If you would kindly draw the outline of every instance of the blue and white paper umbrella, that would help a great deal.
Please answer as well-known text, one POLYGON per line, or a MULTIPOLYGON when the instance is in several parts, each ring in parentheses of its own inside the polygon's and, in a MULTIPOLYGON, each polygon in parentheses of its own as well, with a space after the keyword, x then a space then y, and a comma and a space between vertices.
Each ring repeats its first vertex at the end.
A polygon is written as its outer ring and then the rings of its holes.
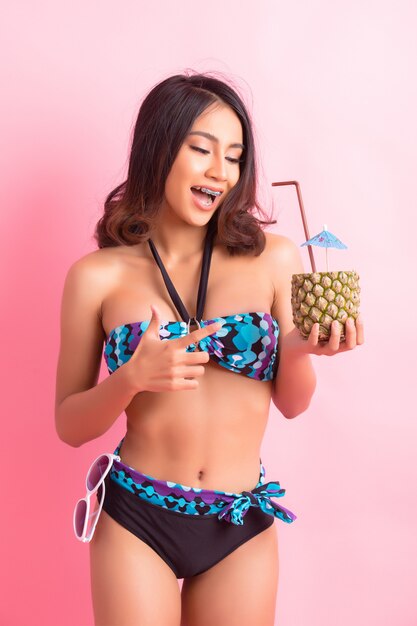
POLYGON ((328 271, 328 261, 327 250, 328 248, 347 249, 347 246, 340 241, 334 234, 327 230, 327 225, 324 225, 323 230, 312 238, 300 245, 303 246, 312 245, 326 248, 326 271, 328 271))

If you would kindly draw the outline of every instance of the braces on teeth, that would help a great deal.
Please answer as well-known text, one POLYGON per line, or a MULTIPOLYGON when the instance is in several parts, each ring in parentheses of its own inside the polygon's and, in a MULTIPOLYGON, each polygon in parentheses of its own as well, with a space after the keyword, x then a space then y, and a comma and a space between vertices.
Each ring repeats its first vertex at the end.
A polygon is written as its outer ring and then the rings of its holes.
POLYGON ((216 197, 220 195, 221 195, 222 192, 220 191, 214 191, 203 187, 199 187, 195 186, 194 189, 199 190, 205 193, 216 197))

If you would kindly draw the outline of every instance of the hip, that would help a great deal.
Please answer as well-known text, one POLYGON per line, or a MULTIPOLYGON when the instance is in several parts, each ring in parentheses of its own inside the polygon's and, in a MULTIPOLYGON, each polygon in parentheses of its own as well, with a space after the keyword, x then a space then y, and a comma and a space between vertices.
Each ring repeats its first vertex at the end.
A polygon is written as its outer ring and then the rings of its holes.
POLYGON ((123 438, 113 453, 120 457, 120 461, 114 460, 108 479, 112 481, 138 498, 156 506, 183 515, 200 517, 217 516, 219 520, 227 521, 238 525, 243 524, 243 519, 250 507, 255 507, 288 523, 292 522, 296 517, 292 512, 273 501, 272 498, 281 498, 286 494, 278 481, 265 482, 266 470, 261 459, 259 459, 258 474, 255 484, 248 489, 240 492, 226 491, 219 489, 206 489, 166 479, 162 480, 141 471, 123 462, 123 438))

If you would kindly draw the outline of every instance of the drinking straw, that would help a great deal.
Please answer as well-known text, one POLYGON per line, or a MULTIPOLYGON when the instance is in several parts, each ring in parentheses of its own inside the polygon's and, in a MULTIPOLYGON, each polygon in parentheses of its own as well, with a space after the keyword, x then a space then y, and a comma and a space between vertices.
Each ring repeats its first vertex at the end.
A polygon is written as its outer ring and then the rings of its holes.
MULTIPOLYGON (((302 199, 300 187, 299 183, 296 181, 287 181, 283 182, 273 182, 272 185, 273 186, 295 185, 297 193, 297 196, 301 214, 306 241, 310 239, 306 216, 302 199)), ((314 274, 316 271, 316 266, 313 253, 312 246, 308 245, 308 249, 312 270, 314 274)))

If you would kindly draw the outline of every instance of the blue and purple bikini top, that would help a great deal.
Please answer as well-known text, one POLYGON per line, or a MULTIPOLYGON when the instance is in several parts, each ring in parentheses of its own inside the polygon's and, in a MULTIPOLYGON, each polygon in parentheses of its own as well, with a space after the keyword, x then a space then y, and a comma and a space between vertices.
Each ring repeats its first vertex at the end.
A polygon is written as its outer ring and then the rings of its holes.
MULTIPOLYGON (((160 336, 161 340, 178 338, 189 334, 191 325, 203 327, 216 321, 224 322, 222 327, 216 332, 198 342, 198 346, 192 342, 185 350, 189 353, 197 349, 207 351, 211 360, 230 371, 261 381, 269 381, 276 377, 278 365, 278 346, 279 326, 276 319, 266 312, 250 312, 233 314, 209 319, 202 319, 215 231, 213 226, 215 222, 211 220, 207 231, 197 301, 197 314, 195 318, 191 318, 185 308, 173 284, 151 239, 148 240, 154 258, 159 267, 171 298, 183 321, 162 321, 160 325, 160 336)), ((104 358, 110 374, 130 359, 140 341, 141 337, 148 327, 150 320, 127 323, 112 329, 106 340, 104 351, 104 358)))

